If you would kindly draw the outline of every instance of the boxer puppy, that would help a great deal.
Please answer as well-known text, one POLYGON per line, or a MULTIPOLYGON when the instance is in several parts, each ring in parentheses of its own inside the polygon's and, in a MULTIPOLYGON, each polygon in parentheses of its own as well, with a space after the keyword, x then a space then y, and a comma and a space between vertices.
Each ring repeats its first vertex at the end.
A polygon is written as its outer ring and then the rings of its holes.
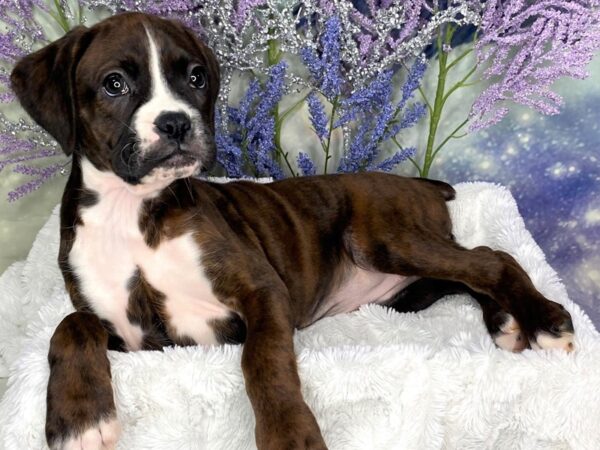
POLYGON ((90 28, 78 27, 59 40, 19 61, 11 75, 12 85, 25 110, 58 141, 65 152, 73 157, 72 170, 62 198, 59 264, 76 311, 63 319, 52 337, 49 354, 50 374, 47 395, 46 437, 51 449, 113 449, 119 436, 107 349, 133 351, 176 345, 244 343, 242 366, 247 390, 256 418, 256 442, 259 449, 326 449, 315 418, 302 398, 293 345, 293 329, 306 327, 325 316, 352 311, 366 303, 380 303, 400 311, 423 309, 446 293, 467 289, 482 306, 485 322, 497 345, 513 352, 527 347, 573 349, 573 329, 569 313, 537 291, 528 276, 510 255, 484 247, 467 250, 453 240, 446 202, 454 197, 454 190, 445 183, 374 173, 296 178, 264 185, 243 181, 217 185, 192 177, 211 167, 215 158, 214 109, 219 87, 219 67, 212 52, 180 23, 138 13, 119 14, 90 28))

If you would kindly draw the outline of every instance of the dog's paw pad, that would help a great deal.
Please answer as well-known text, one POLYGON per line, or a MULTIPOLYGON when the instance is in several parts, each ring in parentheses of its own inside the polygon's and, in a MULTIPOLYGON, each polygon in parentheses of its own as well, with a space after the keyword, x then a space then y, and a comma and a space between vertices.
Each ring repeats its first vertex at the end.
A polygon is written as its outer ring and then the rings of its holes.
POLYGON ((114 450, 121 433, 121 428, 117 419, 113 419, 103 420, 92 426, 87 429, 82 433, 65 441, 63 445, 55 448, 62 450, 114 450))
POLYGON ((574 342, 574 334, 571 332, 563 332, 555 333, 542 331, 537 333, 535 340, 536 341, 531 343, 531 347, 536 350, 555 349, 565 350, 567 353, 574 351, 575 347, 574 342))
POLYGON ((520 352, 528 347, 528 342, 519 325, 513 316, 509 315, 503 325, 499 327, 499 331, 493 335, 493 341, 499 348, 513 352, 520 352))

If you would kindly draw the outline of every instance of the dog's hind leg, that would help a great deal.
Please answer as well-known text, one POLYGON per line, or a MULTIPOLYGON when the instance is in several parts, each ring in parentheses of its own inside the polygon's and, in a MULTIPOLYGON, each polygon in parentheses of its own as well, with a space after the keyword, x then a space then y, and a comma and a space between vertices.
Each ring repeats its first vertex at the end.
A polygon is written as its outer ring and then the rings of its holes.
POLYGON ((509 351, 518 352, 528 347, 528 341, 521 331, 520 327, 512 315, 501 308, 498 303, 488 296, 475 292, 463 283, 447 280, 428 278, 421 278, 411 284, 391 298, 385 305, 399 312, 415 312, 427 308, 446 295, 468 294, 478 302, 481 308, 485 325, 495 344, 499 347, 509 351))
POLYGON ((50 375, 47 392, 46 439, 51 450, 103 450, 114 449, 120 434, 120 426, 117 420, 111 380, 110 364, 107 355, 109 335, 96 315, 85 312, 74 312, 65 318, 58 326, 51 340, 48 358, 50 365, 50 375))
POLYGON ((464 293, 468 289, 464 284, 452 281, 429 278, 420 278, 407 286, 407 287, 396 294, 389 300, 382 304, 402 313, 420 311, 427 308, 443 297, 449 295, 464 293))
MULTIPOLYGON (((463 283, 473 291, 493 299, 503 311, 509 311, 516 321, 520 330, 533 348, 560 348, 570 352, 573 348, 573 326, 569 313, 560 305, 547 299, 537 291, 527 274, 509 254, 484 247, 479 247, 469 250, 462 247, 450 239, 435 234, 424 237, 413 234, 407 235, 377 237, 361 240, 359 236, 354 236, 353 241, 364 261, 380 272, 439 279, 463 283)), ((509 320, 499 328, 511 332, 516 330, 516 325, 509 320)), ((486 308, 493 308, 493 303, 486 304, 486 308)))

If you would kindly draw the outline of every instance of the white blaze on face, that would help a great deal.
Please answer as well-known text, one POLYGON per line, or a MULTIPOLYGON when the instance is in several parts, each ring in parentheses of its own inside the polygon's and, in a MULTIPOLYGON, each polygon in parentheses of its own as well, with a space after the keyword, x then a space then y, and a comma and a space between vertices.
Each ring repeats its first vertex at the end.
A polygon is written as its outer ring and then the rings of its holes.
POLYGON ((148 38, 148 54, 149 72, 151 83, 150 97, 148 101, 139 108, 133 119, 133 126, 141 142, 140 147, 142 154, 154 143, 158 141, 160 137, 156 132, 154 123, 157 117, 163 113, 170 112, 182 112, 188 115, 192 120, 198 117, 198 112, 187 103, 178 98, 171 90, 165 78, 158 47, 150 32, 146 28, 146 34, 148 38))

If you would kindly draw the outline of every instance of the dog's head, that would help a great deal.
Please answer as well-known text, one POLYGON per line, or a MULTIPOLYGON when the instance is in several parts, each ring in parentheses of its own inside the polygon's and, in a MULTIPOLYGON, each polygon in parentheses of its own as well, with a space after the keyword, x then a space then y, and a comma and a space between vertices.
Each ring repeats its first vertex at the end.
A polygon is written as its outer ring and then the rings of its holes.
POLYGON ((60 39, 19 61, 11 74, 12 86, 25 110, 56 139, 67 154, 76 153, 86 158, 99 170, 113 172, 130 184, 153 184, 189 176, 211 167, 215 158, 214 129, 214 109, 219 87, 218 64, 212 52, 188 29, 176 22, 138 13, 126 13, 109 18, 90 28, 78 27, 60 39))

